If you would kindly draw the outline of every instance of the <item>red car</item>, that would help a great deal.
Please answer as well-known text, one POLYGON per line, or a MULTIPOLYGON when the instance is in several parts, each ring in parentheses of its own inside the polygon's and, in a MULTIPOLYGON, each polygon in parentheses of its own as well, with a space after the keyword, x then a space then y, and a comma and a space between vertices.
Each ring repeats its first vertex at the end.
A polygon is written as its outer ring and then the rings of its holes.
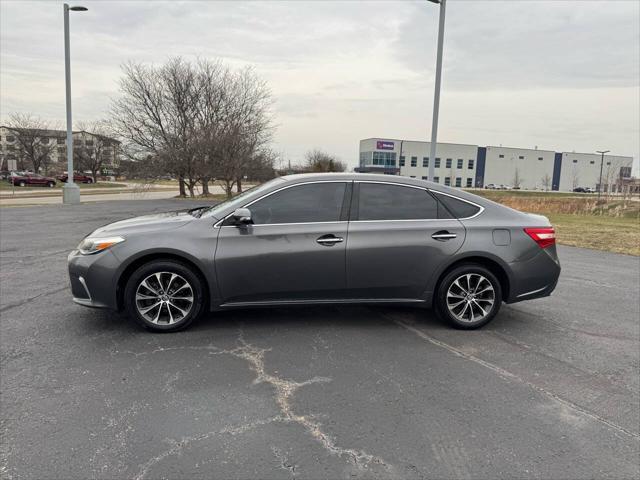
MULTIPOLYGON (((93 183, 93 178, 90 176, 75 172, 73 178, 74 182, 79 183, 84 183, 89 184, 93 183)), ((60 181, 66 183, 68 178, 68 174, 64 174, 58 175, 56 178, 60 181)))
POLYGON ((56 180, 53 178, 31 173, 23 173, 19 174, 13 174, 9 180, 13 185, 22 187, 29 186, 39 186, 54 187, 56 184, 56 180))

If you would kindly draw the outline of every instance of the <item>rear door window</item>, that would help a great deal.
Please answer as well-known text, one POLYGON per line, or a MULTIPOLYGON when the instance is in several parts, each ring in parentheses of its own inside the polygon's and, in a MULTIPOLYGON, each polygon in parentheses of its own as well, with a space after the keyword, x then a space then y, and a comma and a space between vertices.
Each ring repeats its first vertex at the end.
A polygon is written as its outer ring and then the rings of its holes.
POLYGON ((357 220, 369 221, 378 220, 424 220, 439 219, 438 203, 433 196, 423 189, 380 183, 360 183, 359 188, 357 220))

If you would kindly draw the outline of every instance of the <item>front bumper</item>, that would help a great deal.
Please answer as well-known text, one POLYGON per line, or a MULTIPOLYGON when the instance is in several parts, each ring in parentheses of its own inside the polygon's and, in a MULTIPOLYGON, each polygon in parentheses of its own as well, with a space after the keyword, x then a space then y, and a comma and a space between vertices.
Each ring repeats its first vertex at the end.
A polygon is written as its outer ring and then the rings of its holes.
POLYGON ((116 287, 112 276, 119 264, 118 260, 109 250, 92 255, 82 255, 75 249, 68 256, 68 268, 70 284, 74 302, 80 305, 95 308, 117 308, 116 295, 116 287))

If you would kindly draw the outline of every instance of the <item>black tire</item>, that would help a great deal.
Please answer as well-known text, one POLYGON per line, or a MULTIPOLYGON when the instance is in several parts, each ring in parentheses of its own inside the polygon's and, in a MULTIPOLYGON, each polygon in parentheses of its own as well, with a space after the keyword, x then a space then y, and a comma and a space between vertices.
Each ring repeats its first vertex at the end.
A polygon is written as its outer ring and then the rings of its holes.
POLYGON ((91 179, 87 179, 86 182, 86 184, 92 184, 93 182, 93 180, 91 179))
MULTIPOLYGON (((483 266, 476 264, 471 263, 460 265, 446 273, 439 284, 434 303, 436 311, 440 318, 446 321, 456 328, 469 330, 479 328, 487 324, 496 316, 500 309, 502 301, 502 292, 500 283, 494 274, 489 270, 483 266), (490 285, 493 290, 493 303, 488 309, 486 314, 477 320, 466 319, 462 320, 455 315, 450 309, 447 303, 447 295, 454 282, 462 277, 466 279, 468 274, 472 275, 472 291, 474 280, 478 275, 484 278, 490 285)), ((482 300, 478 295, 478 300, 474 304, 472 299, 471 305, 476 312, 480 309, 480 305, 487 309, 488 300, 482 300)), ((491 292, 481 295, 485 298, 490 298, 491 292)), ((487 284, 483 282, 481 289, 487 288, 487 284)), ((472 310, 470 317, 473 317, 474 310, 472 310)), ((453 287, 454 290, 457 294, 457 287, 453 287)), ((464 279, 458 283, 460 284, 464 283, 464 279)), ((464 303, 463 305, 458 308, 464 308, 464 303)), ((454 298, 452 302, 457 301, 454 298)))
POLYGON ((48 182, 47 185, 49 188, 53 188, 55 185, 55 183, 53 182, 48 182))
MULTIPOLYGON (((205 299, 203 287, 203 283, 198 274, 185 264, 172 260, 155 260, 141 266, 128 279, 124 294, 125 309, 129 317, 146 329, 156 332, 172 332, 184 329, 200 316, 205 307, 205 299), (136 299, 136 295, 139 287, 143 281, 160 272, 165 272, 179 275, 190 287, 193 294, 193 302, 187 314, 174 323, 154 323, 142 315, 138 309, 136 299)), ((176 313, 176 307, 172 308, 168 305, 159 305, 163 315, 168 317, 167 310, 176 313)), ((153 304, 154 300, 149 300, 145 306, 153 304)), ((162 279, 166 281, 166 274, 162 279)), ((157 287, 154 282, 152 287, 157 287)), ((184 307, 184 303, 179 306, 184 307)))
POLYGON ((18 186, 23 187, 27 186, 25 185, 27 184, 23 181, 20 181, 18 184, 18 186))

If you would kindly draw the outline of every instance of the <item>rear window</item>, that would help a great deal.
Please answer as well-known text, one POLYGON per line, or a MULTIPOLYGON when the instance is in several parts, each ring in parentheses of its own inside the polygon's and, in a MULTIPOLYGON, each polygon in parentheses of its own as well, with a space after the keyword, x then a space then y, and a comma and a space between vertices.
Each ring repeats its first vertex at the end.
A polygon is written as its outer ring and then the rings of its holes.
POLYGON ((456 218, 466 218, 474 216, 480 211, 480 207, 454 197, 448 196, 434 192, 439 200, 456 218))

